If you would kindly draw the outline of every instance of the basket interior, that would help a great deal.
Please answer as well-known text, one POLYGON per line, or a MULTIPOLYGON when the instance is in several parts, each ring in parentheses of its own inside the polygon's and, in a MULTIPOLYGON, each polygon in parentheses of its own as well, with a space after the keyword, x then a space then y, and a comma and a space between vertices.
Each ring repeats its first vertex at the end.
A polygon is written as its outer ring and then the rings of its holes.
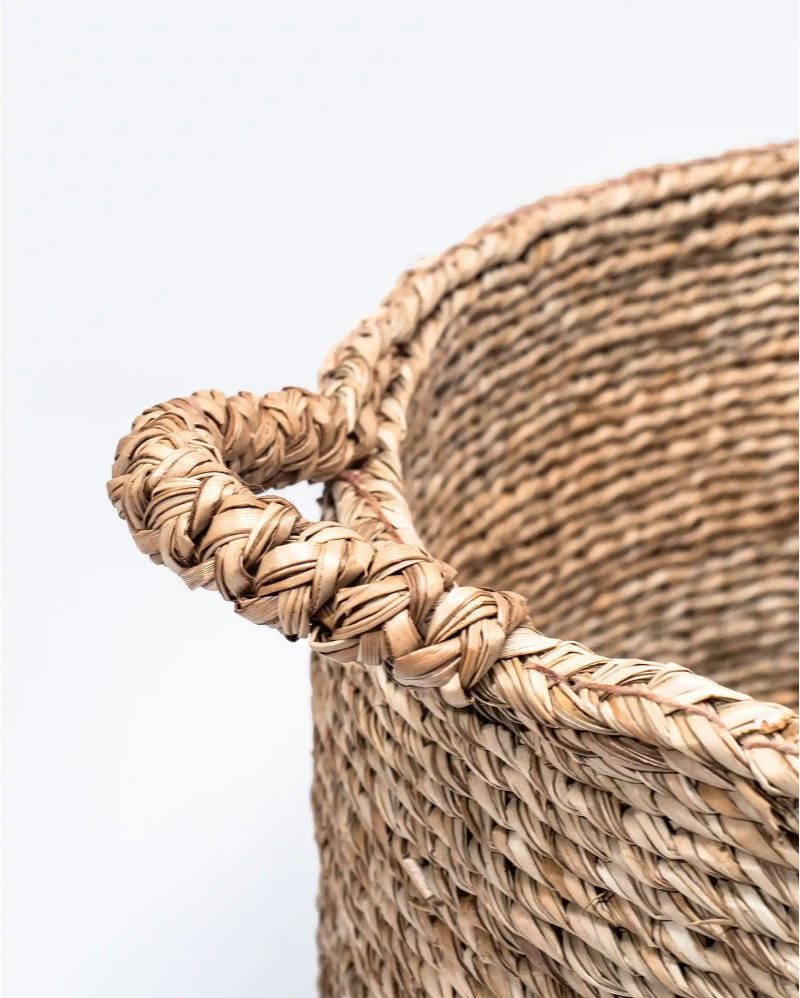
POLYGON ((797 230, 794 204, 768 202, 733 211, 708 211, 665 230, 663 221, 563 232, 531 248, 524 258, 486 273, 469 290, 469 303, 447 323, 411 401, 403 458, 406 493, 416 528, 431 552, 458 568, 460 583, 516 590, 529 598, 535 624, 547 634, 579 641, 603 655, 678 662, 758 699, 797 704, 797 230))

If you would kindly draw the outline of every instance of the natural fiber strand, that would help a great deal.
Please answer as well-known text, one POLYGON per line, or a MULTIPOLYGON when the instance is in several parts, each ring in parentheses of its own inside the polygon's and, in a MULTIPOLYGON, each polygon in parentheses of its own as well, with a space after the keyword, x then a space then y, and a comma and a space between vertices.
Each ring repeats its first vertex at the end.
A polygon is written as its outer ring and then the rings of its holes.
POLYGON ((203 392, 146 410, 120 445, 108 492, 142 550, 195 586, 217 589, 246 618, 312 642, 315 740, 314 812, 321 855, 319 991, 332 998, 355 996, 725 998, 796 995, 798 790, 797 145, 786 144, 646 171, 523 207, 405 274, 380 308, 330 353, 317 393, 291 388, 262 397, 203 392), (326 483, 322 523, 313 523, 268 489, 305 478, 326 483))

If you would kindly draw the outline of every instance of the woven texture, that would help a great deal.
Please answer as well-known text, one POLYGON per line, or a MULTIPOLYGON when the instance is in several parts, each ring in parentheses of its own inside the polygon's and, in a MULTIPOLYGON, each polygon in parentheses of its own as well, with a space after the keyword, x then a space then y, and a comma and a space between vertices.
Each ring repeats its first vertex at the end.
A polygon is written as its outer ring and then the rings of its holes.
POLYGON ((244 617, 312 642, 315 731, 314 807, 322 865, 319 938, 321 995, 453 998, 591 996, 738 998, 797 994, 797 148, 793 143, 646 171, 522 208, 404 275, 382 306, 330 354, 316 393, 291 388, 262 397, 204 392, 147 409, 118 448, 109 494, 142 550, 195 586, 217 589, 244 617), (312 523, 267 489, 304 478, 326 482, 323 522, 312 523))

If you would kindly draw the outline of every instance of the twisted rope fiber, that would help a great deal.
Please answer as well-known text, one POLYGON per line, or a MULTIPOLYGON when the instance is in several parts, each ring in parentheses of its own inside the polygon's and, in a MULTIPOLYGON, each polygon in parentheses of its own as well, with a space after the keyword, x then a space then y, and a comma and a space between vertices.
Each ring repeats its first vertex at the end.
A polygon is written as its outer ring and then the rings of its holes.
MULTIPOLYGON (((710 907, 704 920, 702 911, 697 919, 683 918, 687 931, 717 931, 724 937, 731 916, 736 924, 746 923, 750 932, 756 927, 748 920, 770 894, 784 898, 788 907, 776 912, 775 924, 791 934, 795 929, 797 902, 792 874, 786 869, 783 873, 762 859, 753 862, 751 849, 763 856, 769 853, 769 840, 779 828, 784 860, 790 868, 795 864, 793 840, 782 830, 796 828, 795 813, 783 810, 773 788, 751 798, 753 784, 746 778, 736 778, 737 791, 724 803, 713 795, 724 786, 717 782, 724 772, 733 775, 724 762, 720 767, 719 742, 701 728, 680 727, 681 735, 673 739, 663 752, 645 752, 645 743, 651 746, 654 726, 648 713, 644 716, 645 724, 628 732, 639 740, 636 748, 629 744, 631 758, 622 763, 625 756, 603 732, 620 731, 614 714, 610 724, 602 711, 586 716, 584 700, 576 712, 574 686, 558 684, 558 690, 569 694, 569 699, 552 703, 549 688, 538 685, 531 690, 523 678, 542 670, 525 668, 531 664, 541 665, 523 657, 512 669, 511 681, 506 681, 504 662, 499 662, 472 691, 477 711, 453 712, 426 697, 426 703, 444 719, 438 728, 427 714, 418 719, 419 729, 429 736, 436 731, 447 754, 440 758, 430 757, 421 746, 410 744, 406 728, 413 722, 415 703, 398 687, 385 686, 391 693, 390 706, 382 708, 377 702, 372 709, 376 720, 397 720, 395 740, 416 764, 410 786, 425 787, 427 782, 448 782, 448 776, 456 772, 455 761, 467 745, 476 745, 470 757, 478 769, 479 779, 465 787, 466 794, 487 808, 487 789, 502 784, 497 768, 490 763, 480 764, 493 746, 490 730, 476 715, 495 716, 514 735, 500 742, 507 750, 528 737, 534 754, 516 760, 514 773, 530 775, 535 771, 535 762, 543 756, 565 776, 538 783, 526 794, 523 779, 519 776, 504 784, 504 793, 525 801, 529 806, 538 801, 551 802, 548 812, 556 837, 545 840, 559 892, 563 895, 563 871, 574 870, 576 848, 590 849, 598 837, 597 822, 612 806, 612 798, 589 797, 584 789, 579 796, 574 780, 581 777, 595 785, 604 781, 604 790, 625 803, 604 826, 608 847, 595 870, 599 872, 616 849, 624 865, 632 872, 631 887, 641 878, 688 900, 702 897, 710 907), (637 780, 648 779, 659 788, 659 797, 648 798, 648 807, 660 800, 670 815, 666 821, 658 822, 641 812, 635 825, 629 821, 631 797, 623 791, 637 789, 637 780), (668 802, 678 797, 701 808, 689 837, 676 820, 675 807, 668 802), (720 837, 738 842, 736 853, 720 849, 720 837), (704 869, 712 878, 705 888, 697 879, 704 869), (575 742, 565 737, 576 722, 582 730, 574 731, 575 742), (737 881, 742 885, 743 896, 734 902, 737 881), (576 826, 571 823, 579 820, 577 814, 588 816, 584 824, 576 826), (554 848, 559 839, 566 841, 563 851, 554 848), (725 904, 724 915, 719 906, 725 896, 732 900, 725 904), (663 770, 665 782, 662 786, 656 778, 663 770), (759 817, 750 810, 748 818, 742 818, 754 804, 759 817), (578 759, 587 760, 581 768, 575 764, 578 759), (554 741, 564 731, 564 740, 554 741)), ((470 569, 459 551, 449 551, 439 540, 439 534, 451 529, 456 537, 466 521, 456 505, 434 521, 442 490, 440 483, 448 487, 459 474, 463 483, 486 481, 479 469, 462 460, 443 470, 449 443, 455 456, 462 453, 463 434, 449 442, 447 434, 446 406, 442 406, 443 422, 431 421, 436 406, 421 391, 414 371, 408 376, 397 374, 393 399, 399 411, 408 411, 408 399, 418 399, 418 411, 408 413, 408 440, 416 429, 420 442, 417 453, 427 457, 430 464, 409 478, 410 461, 414 460, 413 445, 402 466, 386 450, 376 459, 370 459, 357 475, 361 492, 373 490, 374 503, 365 502, 349 481, 334 485, 329 497, 337 514, 375 541, 387 534, 382 521, 388 519, 401 537, 410 538, 406 525, 412 518, 402 505, 410 481, 427 484, 429 490, 414 503, 415 524, 427 524, 427 535, 438 554, 453 559, 467 577, 474 577, 477 561, 494 568, 496 552, 503 548, 492 540, 485 545, 470 569), (375 502, 384 510, 382 519, 374 515, 375 502), (494 554, 487 556, 486 548, 494 545, 494 554)), ((322 742, 328 745, 327 759, 338 759, 342 764, 357 763, 370 747, 380 750, 386 739, 370 728, 365 742, 343 746, 338 753, 331 748, 352 726, 354 703, 348 698, 341 700, 336 694, 349 679, 356 680, 366 689, 373 690, 375 681, 352 666, 345 672, 330 668, 333 686, 321 679, 322 660, 317 661, 314 672, 319 709, 328 719, 325 728, 321 717, 316 721, 322 742)), ((590 950, 568 937, 562 943, 578 971, 568 980, 570 994, 605 994, 608 987, 613 993, 638 995, 652 993, 648 983, 638 979, 621 983, 618 974, 601 974, 590 950)), ((360 787, 346 785, 330 809, 339 816, 343 833, 337 840, 337 848, 353 834, 353 829, 364 812, 359 808, 349 819, 342 813, 353 806, 349 801, 382 800, 382 787, 392 788, 396 781, 377 763, 372 781, 360 787)), ((424 370, 434 343, 440 344, 443 330, 451 335, 463 354, 464 342, 454 321, 459 309, 455 301, 451 308, 431 317, 427 330, 419 330, 420 342, 429 333, 427 343, 419 348, 419 369, 424 370)), ((385 811, 384 823, 371 828, 366 840, 373 851, 384 841, 393 842, 397 824, 405 808, 401 802, 385 811)), ((469 889, 462 880, 460 886, 475 894, 482 925, 488 936, 514 946, 480 904, 488 891, 474 875, 469 889)), ((346 895, 354 882, 364 883, 368 899, 370 876, 361 870, 355 850, 339 872, 339 897, 346 895)), ((722 725, 735 728, 733 713, 743 701, 726 701, 724 696, 712 696, 701 702, 722 725)), ((747 734, 743 740, 778 744, 793 753, 793 712, 776 710, 772 717, 777 731, 786 731, 789 741, 755 738, 747 734)), ((776 253, 775 249, 782 244, 772 241, 773 267, 795 266, 796 232, 776 253)), ((786 982, 762 980, 754 993, 794 993, 794 968, 789 966, 786 982)), ((685 701, 687 675, 677 670, 662 680, 678 695, 664 698, 685 701)), ((727 994, 733 980, 724 987, 718 982, 696 977, 692 993, 727 994)), ((422 855, 428 863, 435 848, 426 838, 412 842, 404 835, 408 855, 422 855)), ((729 244, 728 258, 734 260, 746 252, 741 243, 731 239, 726 228, 724 241, 718 236, 723 223, 711 229, 713 240, 729 244)), ((604 679, 602 658, 584 660, 585 673, 577 672, 576 679, 604 679)), ((485 827, 471 827, 469 834, 474 845, 498 842, 485 827)), ((326 953, 325 926, 336 919, 337 905, 322 906, 322 946, 326 953)), ((618 881, 599 876, 612 898, 632 894, 618 881)), ((439 884, 444 892, 451 878, 452 857, 442 862, 439 884)), ((531 823, 524 819, 517 830, 522 843, 532 842, 531 823)), ((488 399, 483 403, 497 425, 503 425, 503 417, 488 399)), ((759 944, 746 947, 750 958, 764 971, 763 957, 757 955, 759 944)), ((795 205, 788 203, 786 230, 796 229, 795 205)), ((492 851, 479 855, 475 868, 486 872, 492 851)), ((760 334, 765 342, 781 342, 766 324, 760 334)), ((554 670, 560 679, 565 678, 564 658, 558 655, 554 670)), ((515 577, 507 562, 497 568, 497 576, 515 577)), ((423 811, 425 827, 435 827, 435 812, 423 811)), ((695 715, 713 730, 723 732, 719 724, 701 715, 695 715)), ((649 673, 640 665, 639 678, 646 683, 652 679, 656 666, 649 673)), ((473 360, 472 371, 486 371, 488 360, 473 360)), ((446 373, 455 355, 443 355, 440 371, 446 373)), ((504 454, 520 456, 513 442, 506 441, 504 454)), ((788 794, 796 793, 793 775, 783 785, 788 794)), ((671 975, 680 971, 673 958, 665 956, 671 975)), ((318 761, 318 780, 325 781, 325 760, 318 761)), ((529 941, 535 938, 537 923, 531 923, 525 935, 529 941)), ((525 846, 515 855, 515 864, 524 866, 525 846)), ((665 900, 653 912, 662 916, 670 909, 665 900)), ((520 553, 524 544, 517 531, 513 550, 520 553)), ((534 384, 541 386, 541 366, 537 360, 534 384)), ((754 259, 765 256, 759 247, 749 248, 754 259)), ((470 399, 469 393, 460 381, 460 399, 470 399)), ((781 444, 792 460, 794 447, 788 442, 781 444)), ((538 569, 542 566, 537 559, 527 558, 527 564, 538 569)), ((498 497, 484 491, 490 503, 497 505, 498 497)), ((679 986, 665 987, 662 993, 677 993, 679 986)), ((416 357, 412 346, 407 363, 412 366, 416 357)), ((748 707, 744 726, 752 722, 753 715, 748 707)), ((768 674, 773 683, 777 677, 774 664, 768 674)), ((556 685, 553 677, 542 676, 548 686, 556 685)), ((786 182, 790 192, 796 181, 792 175, 786 182)), ((794 336, 796 321, 784 327, 794 336)), ((498 986, 496 991, 475 989, 476 993, 502 993, 498 986)), ((387 424, 394 422, 388 419, 383 425, 382 436, 388 436, 387 424)), ((762 704, 759 716, 768 717, 769 711, 762 704)), ((345 781, 343 772, 337 773, 337 785, 345 781)), ((754 786, 773 786, 770 778, 754 786)), ((321 812, 317 820, 325 825, 326 813, 321 812)), ((432 929, 421 927, 417 930, 430 936, 432 929)), ((701 259, 698 268, 703 275, 706 261, 701 259)), ((541 490, 542 481, 534 481, 534 489, 541 490)), ((696 363, 695 356, 687 357, 686 364, 696 363)), ((546 285, 552 275, 548 274, 541 279, 546 285)), ((460 489, 453 491, 464 504, 460 489)), ((626 662, 616 667, 624 674, 626 662)), ((786 287, 789 294, 792 290, 793 278, 786 287)), ((626 663, 629 670, 635 668, 637 663, 626 663)), ((463 320, 473 329, 472 318, 463 320)), ((460 841, 459 833, 453 832, 454 841, 460 841)), ((357 941, 350 941, 349 945, 357 948, 357 941)), ((406 431, 397 429, 397 438, 406 431)), ((623 679, 630 683, 630 672, 623 679)), ((328 993, 339 993, 334 986, 328 993)), ((659 367, 657 357, 652 366, 659 367)), ((541 266, 542 254, 537 255, 541 266)), ((736 945, 746 946, 741 940, 736 945)))
MULTIPOLYGON (((440 763, 450 755, 445 788, 469 800, 471 787, 491 775, 493 788, 474 812, 478 816, 483 808, 490 820, 519 835, 516 844, 526 843, 527 856, 520 852, 511 860, 532 874, 546 886, 553 886, 551 858, 556 860, 574 879, 575 900, 582 904, 588 896, 593 906, 601 895, 609 901, 631 904, 657 919, 667 919, 699 933, 727 941, 729 928, 737 927, 785 942, 794 942, 797 934, 782 900, 796 903, 790 874, 779 866, 770 867, 774 896, 760 909, 749 905, 747 889, 735 881, 725 882, 725 890, 685 861, 665 865, 643 832, 658 819, 639 810, 621 856, 617 827, 594 824, 577 815, 565 815, 548 802, 548 794, 559 781, 561 770, 546 761, 524 768, 531 754, 519 750, 511 754, 487 753, 481 744, 459 736, 457 745, 434 721, 431 732, 419 730, 419 716, 398 715, 415 731, 406 753, 390 746, 404 744, 395 724, 387 723, 391 713, 377 711, 384 731, 379 754, 384 756, 408 773, 412 766, 411 754, 440 763), (640 880, 633 879, 624 852, 633 857, 640 880), (670 876, 666 886, 661 868, 670 876), (588 895, 581 881, 590 886, 588 895)), ((573 783, 586 796, 604 800, 604 814, 623 813, 606 791, 599 796, 588 784, 573 783)), ((423 795, 440 806, 439 785, 424 777, 418 785, 423 795)), ((373 710, 376 700, 357 688, 347 701, 373 710)))
POLYGON ((796 994, 797 830, 797 146, 789 144, 651 170, 537 203, 489 224, 461 245, 408 271, 380 308, 330 353, 316 393, 291 388, 261 397, 204 392, 146 410, 119 447, 108 492, 142 551, 179 573, 190 586, 218 589, 243 617, 310 640, 314 652, 315 818, 322 863, 319 936, 321 993, 327 995, 587 996, 747 998, 796 994), (304 478, 326 483, 323 522, 309 522, 286 500, 262 492, 304 478), (585 645, 629 651, 630 657, 604 658, 585 645))
MULTIPOLYGON (((546 922, 562 919, 562 908, 549 888, 553 869, 547 857, 558 840, 550 839, 540 859, 520 844, 530 841, 531 826, 525 820, 520 826, 507 809, 505 796, 495 792, 496 807, 483 818, 471 792, 476 785, 483 785, 484 773, 477 784, 468 784, 456 767, 451 778, 452 791, 426 776, 419 763, 430 753, 405 750, 392 732, 389 737, 377 737, 370 718, 391 719, 394 712, 375 711, 373 706, 364 708, 347 680, 342 689, 343 699, 358 720, 358 744, 352 744, 350 734, 337 726, 327 737, 342 743, 342 750, 331 755, 333 760, 351 760, 364 789, 350 788, 351 800, 365 795, 381 809, 385 820, 409 843, 410 854, 432 857, 426 864, 428 885, 435 883, 438 891, 448 891, 447 882, 455 870, 461 880, 459 887, 485 895, 485 881, 494 892, 491 908, 502 921, 507 917, 505 897, 528 908, 537 919, 546 922), (391 793, 398 796, 401 806, 387 802, 383 813, 382 794, 373 791, 385 778, 384 764, 392 768, 391 793), (510 862, 523 867, 513 875, 497 854, 507 852, 510 862), (502 844, 497 821, 513 832, 502 844), (458 829, 463 819, 472 831, 464 835, 458 829), (523 840, 513 834, 523 829, 526 833, 523 840), (370 768, 363 766, 371 758, 370 768), (435 868, 441 864, 438 876, 435 868)), ((665 920, 658 925, 644 918, 625 902, 616 911, 615 894, 601 906, 596 902, 605 895, 575 879, 556 881, 563 896, 564 888, 583 912, 575 908, 565 916, 571 931, 586 934, 588 925, 595 926, 586 938, 593 946, 595 933, 603 937, 602 921, 626 925, 628 931, 658 933, 669 952, 671 936, 680 956, 709 970, 709 960, 734 985, 750 977, 747 959, 755 960, 754 969, 769 955, 762 943, 742 962, 742 943, 720 918, 688 923, 692 931, 714 934, 740 951, 724 945, 715 953, 715 947, 701 944, 688 952, 685 933, 665 920)), ((631 941, 627 956, 621 958, 640 977, 643 970, 637 956, 645 941, 631 941)), ((792 945, 774 953, 772 968, 784 973, 793 953, 792 945)), ((788 994, 788 990, 764 980, 763 971, 751 970, 765 993, 788 994)), ((349 780, 347 772, 338 772, 330 782, 334 788, 349 780)), ((656 972, 657 976, 675 974, 665 966, 656 972)), ((391 865, 392 857, 384 857, 375 866, 391 865)), ((691 970, 685 993, 692 996, 691 970)), ((370 836, 374 850, 381 837, 370 836)), ((599 966, 604 964, 605 957, 594 954, 599 966)), ((604 940, 603 953, 608 954, 608 938, 604 940)), ((499 932, 495 925, 490 934, 496 938, 499 932)), ((664 920, 663 905, 656 916, 664 920)), ((644 968, 644 976, 649 979, 651 971, 644 968)), ((459 740, 462 748, 470 743, 459 740)), ((431 728, 429 718, 424 730, 431 728)), ((614 889, 621 890, 617 879, 614 889)), ((719 993, 728 993, 724 986, 719 993)))

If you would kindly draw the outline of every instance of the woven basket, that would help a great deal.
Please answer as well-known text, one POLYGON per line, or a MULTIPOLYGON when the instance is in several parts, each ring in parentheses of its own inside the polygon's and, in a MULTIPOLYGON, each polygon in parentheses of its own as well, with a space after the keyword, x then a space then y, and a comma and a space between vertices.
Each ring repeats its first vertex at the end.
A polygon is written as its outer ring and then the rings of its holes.
POLYGON ((216 588, 246 618, 312 644, 316 750, 314 805, 321 856, 320 989, 324 996, 559 997, 568 995, 707 998, 796 995, 797 667, 797 148, 789 144, 646 171, 534 204, 488 225, 462 244, 408 272, 378 310, 332 352, 315 393, 292 388, 262 397, 204 392, 147 409, 120 445, 108 491, 141 549, 195 587, 216 588), (286 500, 263 492, 301 478, 326 482, 323 523, 309 522, 286 500))

